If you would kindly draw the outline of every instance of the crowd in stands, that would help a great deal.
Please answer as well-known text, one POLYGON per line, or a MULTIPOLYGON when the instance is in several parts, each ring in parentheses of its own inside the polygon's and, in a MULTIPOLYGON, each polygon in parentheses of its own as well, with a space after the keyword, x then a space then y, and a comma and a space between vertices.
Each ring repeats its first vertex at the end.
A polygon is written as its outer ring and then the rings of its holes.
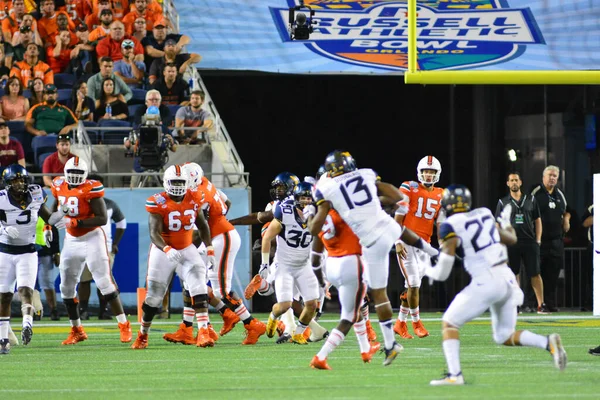
MULTIPOLYGON (((82 120, 86 127, 120 126, 136 128, 149 105, 159 106, 164 132, 172 133, 180 144, 195 144, 203 142, 199 131, 174 129, 188 127, 202 127, 208 129, 213 125, 212 115, 203 109, 204 93, 192 86, 193 66, 201 60, 200 55, 185 53, 183 49, 191 41, 188 36, 178 33, 169 19, 165 17, 160 0, 14 0, 2 2, 6 8, 0 15, 2 30, 0 40, 0 170, 12 162, 26 160, 30 169, 42 171, 49 150, 57 151, 58 145, 82 120), (42 137, 53 135, 53 150, 42 137)), ((97 143, 106 143, 104 134, 91 137, 97 143)))

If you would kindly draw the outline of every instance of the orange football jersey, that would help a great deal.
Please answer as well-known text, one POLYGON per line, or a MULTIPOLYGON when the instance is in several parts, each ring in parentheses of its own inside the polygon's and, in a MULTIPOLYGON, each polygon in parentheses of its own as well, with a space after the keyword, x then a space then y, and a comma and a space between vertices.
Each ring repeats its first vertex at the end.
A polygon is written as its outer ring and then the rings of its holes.
POLYGON ((328 257, 340 257, 350 255, 362 255, 362 247, 359 242, 358 238, 347 224, 343 220, 339 214, 335 210, 331 209, 328 214, 319 236, 323 242, 328 253, 328 257))
POLYGON ((174 202, 165 191, 149 197, 146 201, 146 210, 150 213, 160 215, 163 219, 163 231, 161 235, 167 244, 175 249, 180 250, 185 248, 192 244, 193 226, 194 228, 197 213, 201 206, 201 199, 188 189, 181 202, 174 202))
MULTIPOLYGON (((55 177, 51 188, 53 196, 57 199, 60 205, 67 204, 70 208, 67 217, 81 220, 94 217, 90 204, 90 201, 95 198, 100 198, 104 196, 104 187, 99 181, 91 180, 87 180, 80 185, 70 188, 64 177, 55 177)), ((70 235, 78 237, 100 227, 68 227, 67 231, 70 235)))
POLYGON ((204 196, 204 204, 202 205, 211 233, 211 237, 213 238, 220 234, 231 231, 236 228, 226 219, 227 208, 225 203, 221 198, 217 189, 206 177, 203 177, 201 183, 198 187, 198 191, 202 192, 204 196))
POLYGON ((413 181, 404 181, 399 190, 409 198, 409 212, 405 215, 403 225, 412 230, 424 240, 430 243, 433 232, 433 226, 438 216, 441 205, 441 200, 443 192, 442 188, 435 187, 430 191, 421 183, 413 181))

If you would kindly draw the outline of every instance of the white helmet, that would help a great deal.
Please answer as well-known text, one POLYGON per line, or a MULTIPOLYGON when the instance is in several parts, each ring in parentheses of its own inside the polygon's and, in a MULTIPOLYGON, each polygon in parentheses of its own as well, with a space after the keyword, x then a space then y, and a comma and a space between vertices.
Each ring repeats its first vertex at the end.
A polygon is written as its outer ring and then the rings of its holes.
POLYGON ((189 187, 189 182, 188 175, 185 170, 178 165, 171 165, 165 172, 163 178, 163 186, 165 190, 169 195, 174 196, 183 196, 186 192, 189 187))
POLYGON ((186 172, 188 176, 189 182, 189 189, 196 189, 201 183, 202 179, 204 175, 203 170, 197 163, 189 162, 182 165, 182 167, 186 172))
POLYGON ((65 163, 64 172, 65 179, 69 185, 77 186, 83 184, 87 177, 89 171, 87 163, 82 159, 77 156, 71 158, 65 163))
POLYGON ((441 165, 438 159, 430 155, 421 159, 417 167, 417 175, 419 182, 426 186, 430 186, 438 182, 442 171, 441 165), (435 170, 436 172, 432 177, 430 174, 424 175, 421 171, 426 169, 435 170), (430 178, 431 180, 426 179, 426 177, 430 178))

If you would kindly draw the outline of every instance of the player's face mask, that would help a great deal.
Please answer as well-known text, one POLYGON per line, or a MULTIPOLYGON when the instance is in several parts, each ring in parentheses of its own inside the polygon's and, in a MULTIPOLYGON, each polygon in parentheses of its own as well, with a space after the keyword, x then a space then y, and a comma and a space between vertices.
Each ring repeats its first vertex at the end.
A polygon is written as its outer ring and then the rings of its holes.
POLYGON ((18 178, 11 180, 8 184, 8 185, 13 192, 17 193, 22 194, 27 192, 28 186, 26 180, 23 178, 18 178))

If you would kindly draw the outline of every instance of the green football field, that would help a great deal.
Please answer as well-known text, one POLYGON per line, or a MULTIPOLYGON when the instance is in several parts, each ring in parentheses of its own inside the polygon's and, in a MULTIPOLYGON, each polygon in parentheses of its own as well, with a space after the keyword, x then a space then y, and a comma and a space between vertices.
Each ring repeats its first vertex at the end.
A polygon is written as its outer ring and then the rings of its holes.
MULTIPOLYGON (((461 347, 462 369, 467 385, 460 387, 429 387, 429 380, 440 377, 445 370, 439 331, 441 314, 421 313, 431 336, 423 339, 402 340, 405 349, 391 366, 382 367, 383 354, 377 354, 371 364, 363 364, 353 331, 329 359, 331 371, 312 370, 308 364, 323 342, 303 346, 289 344, 277 345, 264 335, 256 346, 241 346, 244 329, 240 324, 229 334, 219 340, 214 348, 206 349, 168 343, 161 338, 164 333, 174 331, 179 323, 178 316, 154 322, 147 350, 131 350, 128 344, 120 344, 116 323, 94 320, 86 321, 85 328, 90 339, 74 346, 60 346, 69 331, 68 321, 36 323, 31 345, 13 347, 9 355, 0 356, 0 399, 151 399, 197 398, 218 399, 360 399, 364 398, 391 399, 545 399, 600 398, 600 358, 587 354, 588 348, 600 346, 600 321, 585 313, 544 316, 524 314, 519 317, 518 328, 531 330, 541 334, 560 333, 569 358, 567 369, 561 373, 553 367, 549 353, 533 348, 508 348, 495 345, 492 339, 489 314, 469 324, 461 330, 461 347)), ((325 314, 320 322, 331 330, 335 325, 333 314, 325 314)), ((12 319, 12 324, 19 337, 20 320, 12 319)), ((218 315, 211 315, 217 331, 220 327, 218 315)), ((258 315, 264 322, 266 315, 258 315)), ((374 326, 379 335, 378 323, 374 326)))

